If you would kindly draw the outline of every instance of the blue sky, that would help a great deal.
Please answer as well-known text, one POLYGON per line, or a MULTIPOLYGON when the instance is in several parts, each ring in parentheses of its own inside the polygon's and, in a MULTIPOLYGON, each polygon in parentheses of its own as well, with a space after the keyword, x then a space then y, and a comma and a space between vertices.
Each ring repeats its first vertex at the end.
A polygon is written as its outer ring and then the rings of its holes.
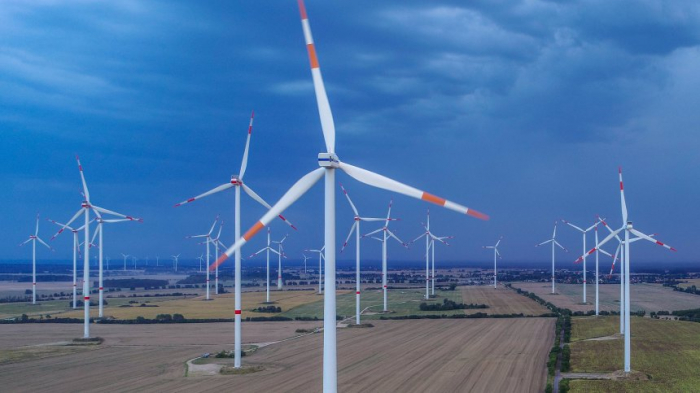
MULTIPOLYGON (((486 223, 431 206, 434 231, 455 236, 452 246, 437 251, 442 260, 488 261, 492 255, 481 247, 504 235, 502 253, 509 262, 548 260, 548 251, 532 247, 550 236, 554 220, 564 218, 582 226, 591 224, 597 212, 620 226, 617 166, 623 165, 630 217, 638 228, 680 249, 673 255, 660 247, 638 243, 632 252, 636 260, 669 264, 698 261, 697 236, 700 165, 698 126, 700 118, 700 5, 691 1, 549 1, 493 2, 422 1, 337 3, 308 0, 307 9, 337 129, 337 153, 341 159, 487 213, 493 218, 486 223)), ((239 169, 251 109, 257 112, 245 182, 272 204, 300 177, 316 167, 316 155, 324 148, 296 1, 241 2, 129 1, 112 2, 43 0, 29 2, 8 0, 0 11, 0 177, 6 186, 2 195, 1 259, 30 257, 30 250, 15 246, 33 231, 34 214, 65 221, 80 207, 80 181, 74 156, 80 154, 94 204, 145 219, 145 223, 111 225, 106 232, 106 253, 114 258, 121 252, 143 256, 179 254, 195 258, 202 248, 183 236, 205 232, 218 212, 225 219, 224 240, 233 241, 233 192, 226 192, 174 210, 173 204, 228 181, 239 169)), ((317 186, 285 214, 300 229, 287 240, 287 253, 296 258, 304 248, 322 246, 322 187, 317 186)), ((420 234, 427 204, 395 195, 394 215, 403 219, 395 227, 399 236, 408 240, 420 234)), ((391 195, 339 175, 363 215, 384 215, 391 195)), ((342 242, 353 220, 346 202, 338 197, 338 239, 342 242)), ((242 220, 245 231, 265 210, 244 195, 242 220)), ((54 240, 56 253, 39 252, 40 258, 68 258, 71 254, 68 236, 54 240)), ((560 242, 572 250, 581 250, 580 236, 569 228, 560 228, 560 242)), ((406 251, 391 246, 391 258, 420 260, 422 246, 406 251)), ((367 258, 379 258, 379 244, 364 243, 367 258)), ((55 229, 42 220, 41 236, 48 239, 55 229)), ((284 224, 274 223, 273 238, 288 232, 284 224)), ((260 236, 243 254, 255 252, 265 242, 260 236)), ((575 260, 574 251, 560 260, 575 260)))

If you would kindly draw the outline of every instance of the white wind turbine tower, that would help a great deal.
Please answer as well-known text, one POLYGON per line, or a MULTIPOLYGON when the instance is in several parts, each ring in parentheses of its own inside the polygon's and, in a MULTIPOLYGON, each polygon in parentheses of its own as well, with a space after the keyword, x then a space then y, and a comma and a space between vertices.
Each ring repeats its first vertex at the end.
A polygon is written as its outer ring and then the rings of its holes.
POLYGON ((249 258, 251 258, 259 254, 263 251, 266 251, 266 303, 270 303, 270 252, 272 252, 279 255, 279 252, 271 247, 270 227, 267 231, 267 245, 256 253, 252 254, 249 258))
POLYGON ((302 255, 304 259, 304 273, 306 276, 307 272, 307 260, 311 258, 309 257, 308 257, 304 254, 302 254, 302 255))
POLYGON ((360 217, 358 210, 350 198, 348 193, 342 185, 341 183, 340 186, 348 201, 354 213, 354 222, 340 252, 342 253, 347 245, 350 238, 354 232, 356 236, 356 288, 356 324, 360 325, 360 298, 361 290, 360 267, 360 225, 361 221, 371 222, 384 221, 386 220, 383 218, 360 217))
MULTIPOLYGON (((223 219, 220 224, 219 230, 216 237, 211 239, 211 240, 215 247, 215 258, 218 259, 219 253, 219 247, 221 243, 220 240, 222 229, 224 223, 223 219)), ((218 266, 215 270, 215 294, 218 295, 219 293, 219 271, 218 266)))
POLYGON ((388 280, 387 273, 388 275, 387 256, 387 240, 391 238, 395 239, 399 243, 406 248, 408 248, 407 244, 401 240, 392 232, 388 228, 389 222, 397 219, 392 219, 390 217, 393 200, 391 200, 389 204, 387 216, 383 227, 362 236, 365 237, 370 236, 381 231, 383 238, 375 238, 382 242, 382 269, 383 303, 383 311, 388 312, 388 280))
POLYGON ((448 239, 452 239, 454 236, 444 236, 442 237, 436 237, 430 240, 431 260, 432 269, 431 280, 431 294, 435 296, 435 283, 436 279, 435 270, 435 240, 447 246, 451 245, 444 240, 448 239))
MULTIPOLYGON (((89 257, 90 239, 89 234, 90 210, 92 210, 98 219, 102 218, 101 214, 105 214, 112 215, 134 221, 142 221, 141 219, 130 217, 102 208, 91 203, 90 196, 81 164, 78 156, 76 155, 77 161, 82 183, 84 200, 81 205, 81 209, 59 230, 55 236, 59 234, 82 214, 84 214, 84 254, 83 288, 84 304, 84 338, 89 338, 90 292, 89 273, 90 275, 89 257)), ((99 268, 100 272, 100 278, 102 275, 102 265, 100 260, 99 268)), ((102 296, 102 291, 100 288, 100 299, 102 296)), ((100 234, 100 243, 103 237, 100 234)))
MULTIPOLYGON (((631 370, 630 360, 631 360, 630 318, 630 281, 629 277, 630 271, 630 242, 635 239, 630 239, 630 234, 657 244, 666 248, 672 251, 676 251, 675 249, 633 228, 632 221, 628 221, 628 215, 624 193, 624 188, 622 178, 622 171, 619 167, 620 196, 621 200, 622 219, 623 225, 618 229, 613 231, 592 249, 584 255, 589 255, 597 250, 614 237, 618 235, 619 232, 624 231, 624 285, 624 330, 624 372, 628 374, 631 370)), ((580 256, 577 261, 581 260, 584 256, 580 256)))
POLYGON ((323 392, 328 393, 337 391, 336 312, 336 252, 335 243, 336 239, 335 210, 335 170, 339 168, 355 179, 363 183, 434 203, 456 211, 482 219, 488 219, 488 216, 468 208, 369 171, 341 162, 335 152, 335 128, 319 65, 303 0, 298 0, 306 44, 309 57, 317 102, 327 152, 318 154, 319 168, 302 177, 285 194, 260 220, 241 237, 236 236, 236 243, 223 254, 216 263, 220 264, 238 250, 265 226, 303 195, 325 175, 325 225, 326 291, 324 295, 324 321, 323 392))
MULTIPOLYGON (((73 234, 73 309, 77 309, 77 255, 80 251, 79 240, 79 231, 83 230, 83 226, 76 229, 61 223, 48 219, 48 221, 53 223, 61 227, 65 227, 69 229, 73 234)), ((49 240, 53 240, 58 234, 56 234, 49 240)))
MULTIPOLYGON (((253 125, 254 115, 252 111, 249 125, 245 148, 239 173, 239 175, 232 175, 230 181, 204 193, 175 205, 175 207, 179 206, 233 187, 235 192, 234 207, 234 225, 235 239, 236 241, 241 237, 240 214, 240 192, 241 188, 253 199, 270 210, 271 206, 249 187, 243 183, 243 179, 247 166, 249 148, 253 125)), ((234 322, 234 368, 241 368, 241 362, 241 262, 240 253, 236 253, 234 261, 234 282, 235 292, 234 304, 235 309, 234 322)), ((295 230, 297 229, 281 215, 277 216, 295 230)))
POLYGON ((319 288, 318 292, 319 294, 323 294, 323 284, 322 286, 323 280, 323 265, 322 263, 325 258, 324 254, 325 246, 319 250, 317 249, 307 249, 303 251, 307 252, 318 253, 319 255, 319 259, 318 282, 319 288))
MULTIPOLYGON (((615 237, 619 243, 614 256, 613 256, 601 249, 596 250, 596 252, 600 251, 607 255, 611 256, 613 260, 610 272, 610 275, 612 275, 618 255, 620 256, 621 265, 620 266, 620 334, 624 336, 624 322, 625 308, 624 304, 625 294, 624 290, 625 286, 624 279, 624 252, 623 247, 625 243, 616 233, 615 237)), ((611 234, 613 231, 607 224, 604 219, 599 219, 600 221, 611 234)), ((630 243, 633 243, 644 238, 636 237, 629 240, 630 243)), ((657 234, 650 234, 649 237, 653 237, 657 234)), ((597 239, 595 244, 598 244, 597 239)))
MULTIPOLYGON (((586 251, 587 250, 586 245, 586 234, 590 231, 597 228, 598 222, 595 223, 591 226, 585 229, 585 230, 567 221, 562 219, 561 221, 566 224, 582 233, 583 243, 583 251, 584 255, 586 251)), ((586 257, 584 256, 583 261, 583 301, 582 299, 583 304, 587 304, 587 278, 586 257)), ((597 278, 597 272, 596 274, 596 280, 597 278)))
POLYGON ((36 304, 36 241, 38 241, 52 251, 55 251, 50 246, 38 237, 39 225, 39 214, 37 214, 36 219, 36 227, 34 235, 30 235, 27 240, 19 244, 20 247, 31 241, 32 243, 32 304, 36 304))
MULTIPOLYGON (((430 280, 433 281, 433 294, 434 296, 434 277, 431 279, 429 267, 429 263, 430 251, 431 247, 434 247, 434 241, 436 240, 444 244, 449 245, 444 239, 452 237, 438 237, 433 234, 430 230, 430 212, 428 208, 427 215, 427 220, 425 226, 424 224, 425 232, 416 238, 412 240, 409 244, 411 244, 415 242, 425 236, 426 242, 426 251, 425 255, 426 261, 426 288, 425 299, 429 299, 430 296, 429 292, 430 280)), ((434 276, 434 250, 434 248, 433 251, 433 268, 432 272, 434 276)))
POLYGON ((197 257, 198 261, 199 259, 200 265, 199 271, 201 272, 201 268, 203 261, 204 257, 204 253, 203 253, 199 256, 201 257, 197 257))
POLYGON ((274 243, 278 245, 277 256, 278 254, 278 269, 277 288, 278 290, 282 290, 282 262, 281 262, 283 257, 286 258, 283 248, 283 243, 289 235, 287 234, 279 241, 272 241, 272 243, 274 243))
MULTIPOLYGON (((219 216, 217 216, 211 227, 209 232, 205 234, 188 236, 185 238, 205 238, 206 250, 206 263, 208 267, 210 260, 210 243, 212 243, 212 239, 211 235, 219 219, 219 216)), ((210 269, 206 269, 206 300, 210 300, 210 269)), ((202 258, 200 255, 200 271, 201 269, 202 258)))
POLYGON ((555 245, 559 246, 562 249, 566 252, 569 251, 565 248, 555 240, 556 236, 557 223, 555 220, 553 234, 551 239, 543 242, 535 246, 538 247, 551 242, 552 246, 552 274, 551 278, 552 288, 552 294, 556 293, 555 292, 555 245))
POLYGON ((104 302, 103 297, 103 248, 103 224, 110 223, 115 223, 128 221, 132 221, 136 220, 141 221, 140 219, 127 218, 115 219, 104 219, 99 215, 97 219, 98 224, 97 228, 93 235, 93 239, 91 241, 94 245, 95 238, 99 233, 99 243, 98 247, 99 263, 99 273, 98 277, 99 285, 99 306, 98 317, 101 318, 103 317, 103 307, 104 302))
POLYGON ((123 264, 123 270, 126 271, 127 258, 131 256, 128 254, 121 253, 121 254, 123 257, 124 266, 123 264))
POLYGON ((177 272, 179 256, 182 254, 178 254, 176 255, 172 255, 171 257, 173 258, 174 264, 174 271, 177 272))
POLYGON ((482 246, 482 248, 487 249, 493 249, 494 251, 494 272, 493 276, 494 284, 494 288, 497 288, 497 258, 500 257, 500 253, 498 251, 498 247, 503 237, 502 235, 494 246, 482 246))

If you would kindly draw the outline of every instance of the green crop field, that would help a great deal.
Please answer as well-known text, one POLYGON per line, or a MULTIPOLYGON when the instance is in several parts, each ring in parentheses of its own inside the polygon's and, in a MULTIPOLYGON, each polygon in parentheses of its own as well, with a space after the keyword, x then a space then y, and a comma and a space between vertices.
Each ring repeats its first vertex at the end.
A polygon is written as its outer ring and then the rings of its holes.
MULTIPOLYGON (((700 363, 700 323, 659 320, 637 317, 631 319, 632 339, 631 362, 632 371, 637 371, 647 376, 648 380, 637 381, 627 380, 571 380, 571 392, 700 392, 700 375, 697 368, 700 363)), ((623 369, 623 342, 620 338, 609 340, 588 340, 592 338, 610 336, 619 333, 619 317, 587 318, 572 318, 571 355, 572 373, 610 373, 623 369)))
MULTIPOLYGON (((388 294, 388 308, 391 313, 386 316, 423 315, 427 314, 442 315, 464 314, 464 310, 438 311, 420 311, 419 306, 424 300, 424 290, 412 289, 389 289, 388 294)), ((374 313, 381 313, 383 308, 383 296, 381 290, 368 290, 361 293, 361 310, 370 307, 363 314, 363 319, 379 319, 383 314, 374 315, 374 313)), ((301 305, 279 315, 292 318, 299 317, 316 317, 320 319, 323 317, 323 299, 319 297, 317 301, 301 305)), ((337 316, 355 316, 355 293, 351 292, 337 296, 337 316)), ((460 290, 454 291, 436 291, 437 298, 432 302, 441 302, 445 297, 461 304, 462 296, 460 290)))

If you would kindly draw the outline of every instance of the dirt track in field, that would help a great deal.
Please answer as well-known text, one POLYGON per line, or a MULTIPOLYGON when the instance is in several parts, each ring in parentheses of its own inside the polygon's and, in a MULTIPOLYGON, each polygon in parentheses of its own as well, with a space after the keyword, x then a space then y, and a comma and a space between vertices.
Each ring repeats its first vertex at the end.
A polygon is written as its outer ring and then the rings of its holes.
MULTIPOLYGON (((16 392, 63 391, 227 391, 235 386, 251 392, 269 391, 282 392, 321 391, 322 381, 322 334, 315 334, 262 348, 251 356, 243 358, 244 365, 263 365, 266 370, 248 375, 185 377, 185 362, 205 352, 213 352, 232 347, 232 324, 124 325, 94 326, 93 333, 107 340, 99 348, 83 352, 0 365, 0 384, 4 390, 16 392)), ((538 392, 544 388, 547 353, 553 342, 553 319, 521 318, 512 319, 373 321, 376 327, 365 329, 339 329, 338 334, 338 390, 345 392, 503 391, 538 392)), ((82 330, 80 325, 4 325, 0 343, 2 349, 69 340, 82 330)), ((266 342, 293 336, 296 329, 316 327, 319 323, 243 323, 244 343, 266 342)))

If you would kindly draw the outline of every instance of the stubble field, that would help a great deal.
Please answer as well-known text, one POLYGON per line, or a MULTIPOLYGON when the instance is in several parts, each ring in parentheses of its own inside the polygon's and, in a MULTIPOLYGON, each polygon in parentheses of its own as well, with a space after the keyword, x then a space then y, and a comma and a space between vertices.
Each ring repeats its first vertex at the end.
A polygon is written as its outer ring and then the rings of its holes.
MULTIPOLYGON (((264 370, 251 375, 186 376, 185 362, 204 352, 214 352, 232 347, 232 323, 212 324, 130 325, 93 325, 93 333, 106 339, 98 348, 40 358, 31 358, 0 364, 0 385, 8 391, 175 391, 223 391, 235 386, 242 391, 296 392, 321 390, 322 334, 314 334, 261 348, 253 354, 243 358, 244 365, 262 365, 264 370)), ((554 339, 553 318, 521 318, 516 319, 374 321, 375 327, 363 329, 339 329, 338 334, 338 390, 349 392, 384 391, 418 392, 431 391, 503 391, 540 392, 545 382, 545 359, 554 339)), ((2 352, 22 350, 32 346, 70 339, 82 330, 80 325, 7 325, 0 337, 2 352)), ((243 343, 267 342, 293 336, 296 328, 312 328, 320 325, 312 322, 287 322, 283 323, 243 323, 243 343)))
MULTIPOLYGON (((700 296, 679 292, 658 284, 632 284, 630 290, 631 312, 643 310, 648 313, 652 311, 667 311, 700 308, 700 296)), ((586 312, 595 309, 595 284, 587 286, 587 304, 582 304, 582 284, 556 284, 556 295, 551 295, 551 283, 515 282, 511 286, 534 293, 543 299, 563 308, 567 308, 573 311, 581 311, 586 312)), ((615 284, 599 285, 599 298, 600 310, 609 311, 619 311, 619 302, 620 286, 615 284)))

